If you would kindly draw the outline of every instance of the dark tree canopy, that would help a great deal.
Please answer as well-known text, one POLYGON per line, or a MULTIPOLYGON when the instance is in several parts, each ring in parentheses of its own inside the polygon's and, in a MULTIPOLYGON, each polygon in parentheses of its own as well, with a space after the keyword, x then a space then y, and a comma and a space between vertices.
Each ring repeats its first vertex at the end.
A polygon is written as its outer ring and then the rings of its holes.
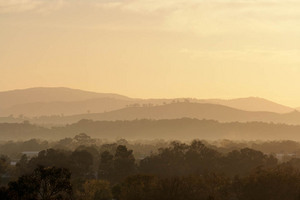
POLYGON ((12 200, 16 199, 16 200, 20 199, 29 200, 48 200, 71 199, 72 193, 72 189, 70 181, 71 175, 70 171, 66 169, 53 167, 48 167, 46 168, 41 166, 36 168, 32 174, 22 176, 16 181, 9 183, 8 195, 12 200))

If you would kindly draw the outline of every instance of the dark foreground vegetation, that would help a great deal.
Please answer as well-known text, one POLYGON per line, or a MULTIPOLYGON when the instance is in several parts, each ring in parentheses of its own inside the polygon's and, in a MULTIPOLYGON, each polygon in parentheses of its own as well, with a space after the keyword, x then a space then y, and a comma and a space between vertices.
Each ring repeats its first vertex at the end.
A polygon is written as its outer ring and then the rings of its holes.
POLYGON ((0 193, 0 199, 23 200, 56 200, 60 199, 91 200, 107 200, 111 199, 124 200, 227 200, 264 200, 268 199, 277 200, 295 200, 300 198, 300 159, 294 158, 284 162, 279 162, 272 154, 268 155, 254 149, 246 148, 225 151, 224 148, 218 148, 195 139, 190 143, 172 142, 145 156, 136 156, 128 147, 138 148, 130 144, 125 140, 121 140, 117 143, 97 145, 93 144, 87 145, 92 139, 86 135, 81 134, 76 137, 78 144, 74 150, 57 148, 53 148, 40 151, 36 157, 29 158, 24 154, 14 167, 10 165, 10 158, 6 156, 1 156, 0 163, 1 186, 0 193))

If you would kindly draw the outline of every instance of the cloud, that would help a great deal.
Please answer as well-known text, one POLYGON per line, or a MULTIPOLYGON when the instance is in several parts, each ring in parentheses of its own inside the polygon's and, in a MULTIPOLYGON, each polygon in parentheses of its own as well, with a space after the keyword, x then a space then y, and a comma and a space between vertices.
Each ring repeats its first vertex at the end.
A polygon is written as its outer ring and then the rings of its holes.
POLYGON ((252 60, 262 62, 271 63, 290 64, 295 64, 300 65, 300 59, 297 57, 300 53, 300 49, 295 49, 285 50, 261 48, 262 49, 255 49, 233 50, 195 50, 184 48, 178 52, 187 56, 192 59, 199 59, 222 60, 234 60, 247 61, 252 60))
POLYGON ((299 11, 300 7, 300 0, 211 0, 130 0, 100 1, 94 0, 99 8, 105 9, 109 9, 113 12, 120 13, 134 13, 141 16, 153 16, 161 18, 160 28, 167 31, 192 32, 204 35, 231 33, 238 33, 242 34, 251 31, 282 32, 289 30, 295 30, 294 21, 300 21, 300 15, 299 11))
POLYGON ((161 1, 155 0, 94 0, 93 2, 101 6, 101 5, 105 7, 112 8, 116 8, 116 7, 131 11, 140 12, 155 12, 163 10, 177 10, 194 7, 195 8, 200 7, 204 7, 209 6, 221 9, 228 8, 236 9, 253 8, 276 6, 284 6, 293 4, 293 5, 297 4, 298 6, 300 2, 297 0, 259 0, 261 1, 253 0, 165 0, 161 1))
POLYGON ((268 0, 255 1, 249 0, 245 1, 241 0, 232 1, 228 0, 214 0, 210 1, 191 2, 169 13, 166 17, 166 21, 165 25, 168 29, 181 31, 184 30, 200 33, 206 35, 222 33, 244 33, 248 31, 257 31, 262 30, 270 32, 275 32, 288 30, 291 28, 289 24, 290 20, 300 20, 300 14, 298 11, 300 7, 300 2, 290 1, 268 0))
POLYGON ((21 0, 23 1, 17 0, 0 0, 0 13, 5 13, 18 12, 22 12, 30 10, 32 10, 38 7, 42 2, 37 0, 21 0))
POLYGON ((0 0, 0 13, 18 13, 22 12, 41 13, 49 13, 60 9, 64 7, 64 13, 68 13, 72 17, 70 13, 80 13, 86 19, 91 16, 90 22, 94 22, 93 27, 108 27, 116 29, 123 28, 140 30, 151 29, 163 31, 193 33, 204 36, 225 34, 232 35, 249 35, 250 31, 254 36, 263 33, 267 34, 274 33, 283 33, 287 31, 296 33, 300 32, 299 26, 300 18, 300 0, 191 0, 0 0), (66 4, 70 5, 67 8, 66 4))
POLYGON ((56 10, 60 9, 62 6, 66 4, 66 0, 0 0, 0 13, 19 13, 33 11, 39 13, 47 13, 56 10))

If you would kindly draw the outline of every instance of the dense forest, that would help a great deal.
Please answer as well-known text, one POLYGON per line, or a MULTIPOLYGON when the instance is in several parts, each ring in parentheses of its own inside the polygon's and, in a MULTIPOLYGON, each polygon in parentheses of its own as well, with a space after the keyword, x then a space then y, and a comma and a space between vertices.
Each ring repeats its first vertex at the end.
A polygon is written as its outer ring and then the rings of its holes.
MULTIPOLYGON (((158 151, 158 149, 168 147, 171 140, 156 139, 154 140, 126 140, 121 138, 108 140, 110 139, 93 138, 83 132, 72 137, 68 137, 58 140, 32 139, 20 141, 4 141, 0 142, 0 152, 14 160, 19 160, 24 152, 39 152, 46 149, 59 149, 69 151, 73 151, 83 146, 92 146, 101 152, 109 147, 111 148, 115 148, 119 145, 124 145, 133 151, 134 156, 137 158, 148 156, 152 153, 158 151)), ((296 157, 300 155, 300 143, 295 141, 288 140, 266 141, 252 140, 254 141, 221 139, 219 140, 201 140, 201 142, 210 148, 222 153, 227 153, 231 151, 245 148, 249 148, 263 152, 265 154, 269 154, 283 156, 285 160, 290 159, 287 157, 296 157)), ((186 140, 187 144, 190 141, 186 140)))
POLYGON ((213 199, 232 200, 298 199, 300 194, 300 158, 292 157, 283 161, 279 161, 274 154, 262 152, 246 146, 260 148, 265 147, 264 151, 272 151, 272 148, 288 152, 297 150, 300 146, 297 142, 288 141, 259 143, 249 142, 237 142, 225 140, 209 143, 205 141, 195 140, 186 143, 175 141, 169 142, 165 141, 131 142, 121 139, 111 143, 101 140, 92 138, 83 133, 71 138, 67 138, 54 142, 31 140, 23 142, 8 142, 1 145, 1 150, 7 150, 8 155, 2 155, 0 161, 0 170, 1 180, 0 199, 41 199, 45 200, 56 199, 94 199, 107 200, 111 199, 124 200, 148 200, 157 199, 188 200, 198 199, 209 200, 213 199), (17 154, 16 149, 20 152, 25 150, 36 151, 37 156, 29 157, 21 153, 17 154), (16 164, 11 166, 11 161, 14 156, 18 157, 16 164), (16 152, 8 152, 10 148, 16 152))

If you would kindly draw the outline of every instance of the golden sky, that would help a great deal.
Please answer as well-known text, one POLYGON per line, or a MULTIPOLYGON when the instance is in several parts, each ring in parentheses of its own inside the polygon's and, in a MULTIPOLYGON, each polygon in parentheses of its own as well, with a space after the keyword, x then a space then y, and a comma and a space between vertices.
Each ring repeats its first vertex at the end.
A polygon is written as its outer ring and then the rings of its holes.
POLYGON ((295 0, 0 0, 0 91, 6 90, 42 86, 62 86, 100 92, 113 92, 133 97, 150 98, 166 97, 227 98, 258 96, 291 106, 300 106, 300 0, 295 0))

